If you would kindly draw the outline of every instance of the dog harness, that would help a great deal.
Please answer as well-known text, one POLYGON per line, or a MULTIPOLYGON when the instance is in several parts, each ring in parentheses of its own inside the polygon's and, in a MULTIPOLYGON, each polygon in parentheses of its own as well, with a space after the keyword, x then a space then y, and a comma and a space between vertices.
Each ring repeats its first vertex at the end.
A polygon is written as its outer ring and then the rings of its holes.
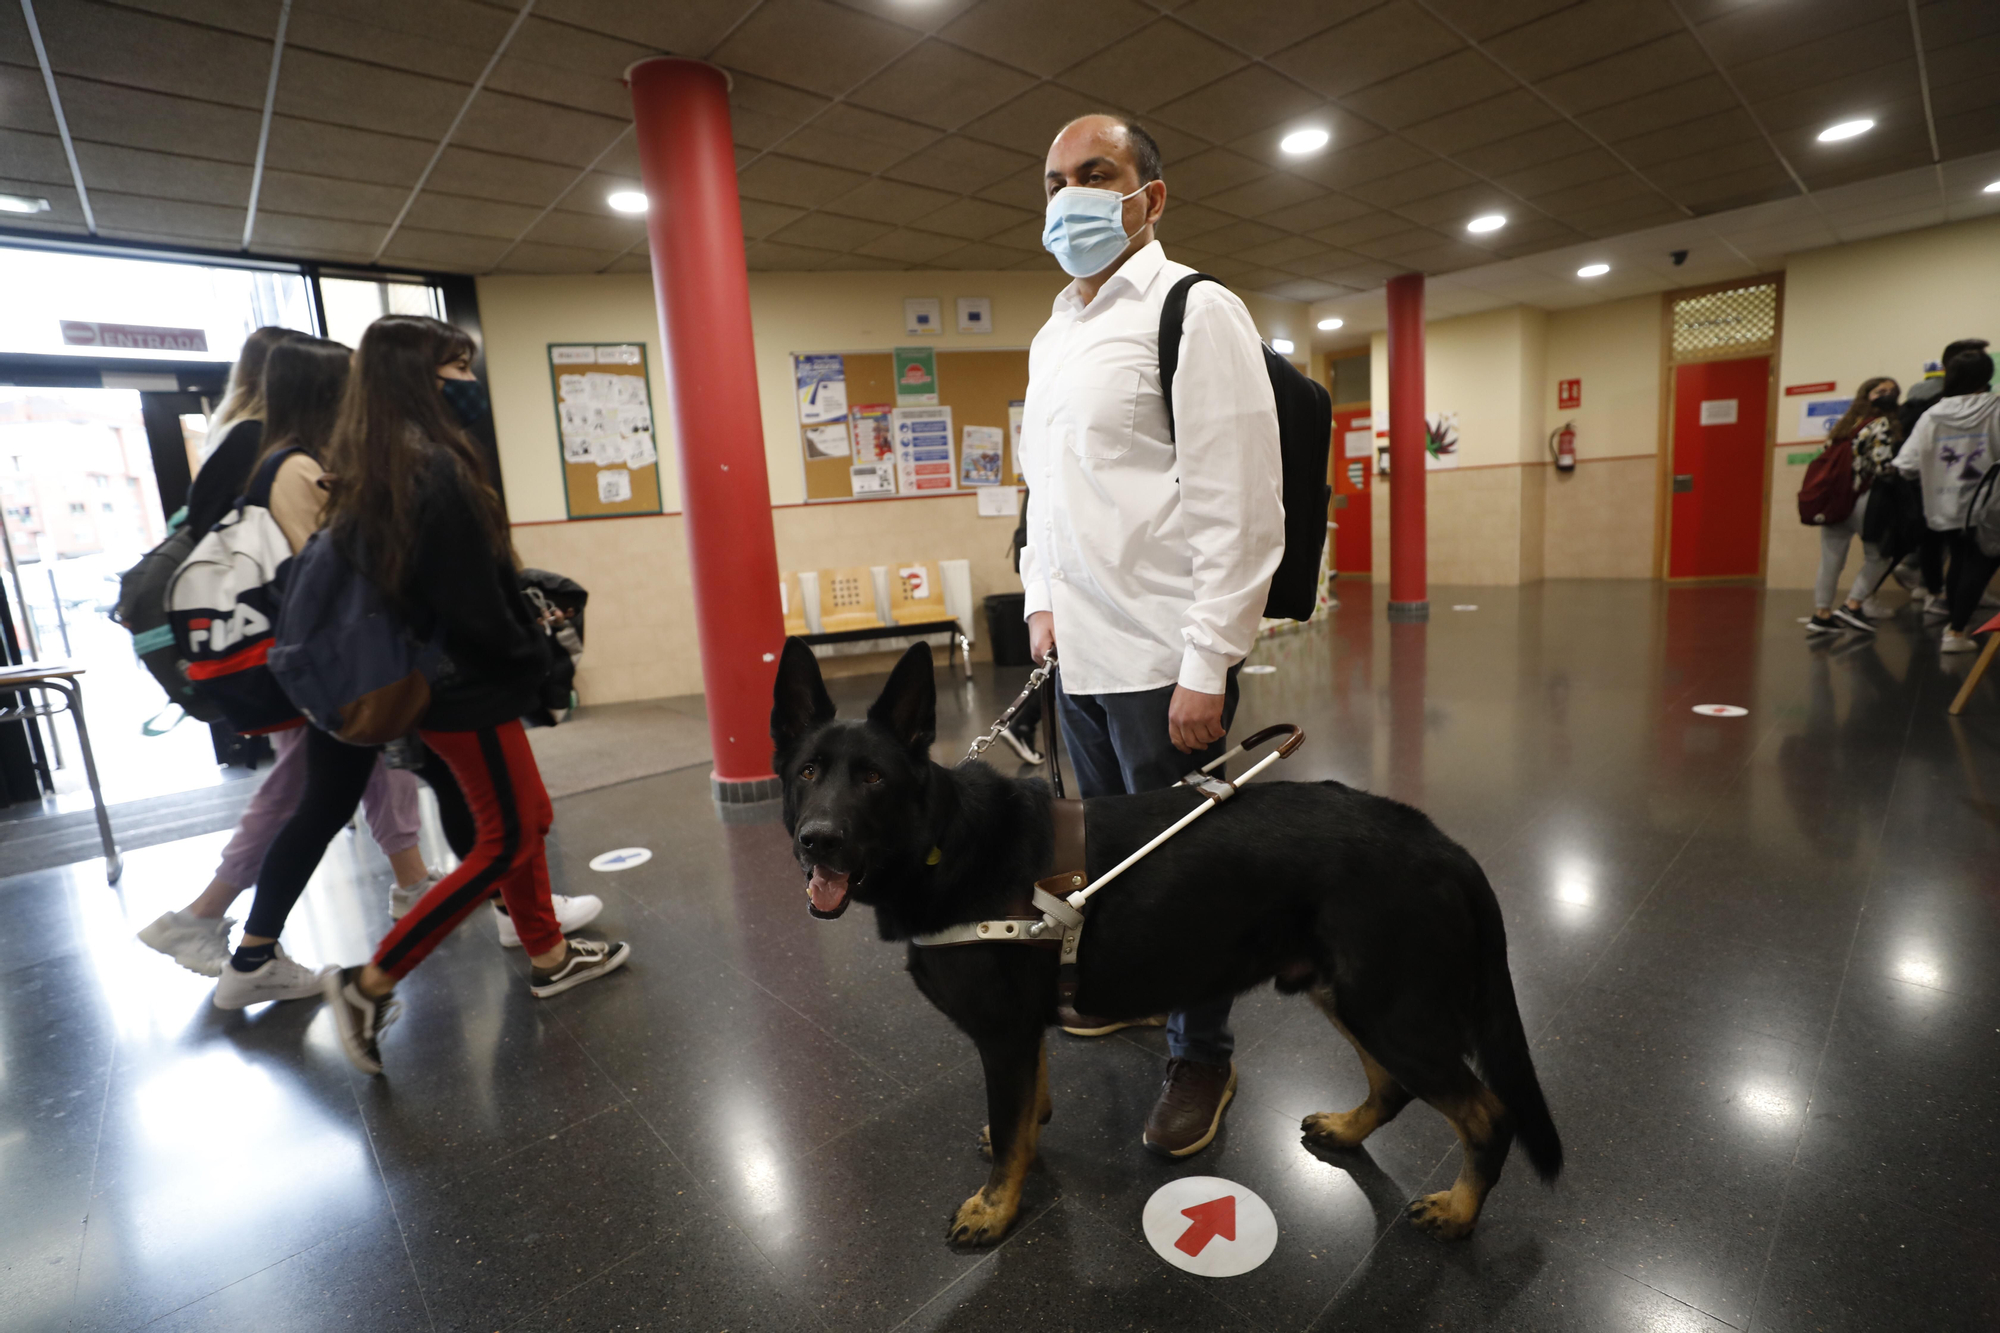
MULTIPOLYGON (((1064 1005, 1073 1003, 1078 980, 1077 963, 1088 900, 1202 815, 1235 795, 1241 786, 1271 764, 1292 754, 1303 743, 1303 732, 1296 724, 1280 723, 1261 730, 1210 763, 1184 777, 1174 786, 1192 788, 1206 799, 1091 884, 1084 869, 1062 871, 1034 883, 1027 899, 1006 917, 957 924, 911 939, 921 949, 980 943, 1018 943, 1059 950, 1059 994, 1064 1005), (1229 760, 1280 736, 1283 742, 1233 782, 1212 775, 1229 760)), ((1056 801, 1051 803, 1055 827, 1056 865, 1087 866, 1081 801, 1056 801)))

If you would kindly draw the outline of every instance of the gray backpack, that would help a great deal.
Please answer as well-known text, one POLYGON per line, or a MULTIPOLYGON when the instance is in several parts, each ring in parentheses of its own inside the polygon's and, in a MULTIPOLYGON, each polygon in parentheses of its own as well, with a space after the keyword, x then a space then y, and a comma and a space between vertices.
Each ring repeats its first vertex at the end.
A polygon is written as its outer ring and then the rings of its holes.
POLYGON ((1996 479, 2000 479, 2000 463, 1989 467, 1975 487, 1968 503, 1965 531, 1969 539, 1975 542, 1980 552, 1988 557, 2000 557, 2000 494, 1996 494, 1996 479))

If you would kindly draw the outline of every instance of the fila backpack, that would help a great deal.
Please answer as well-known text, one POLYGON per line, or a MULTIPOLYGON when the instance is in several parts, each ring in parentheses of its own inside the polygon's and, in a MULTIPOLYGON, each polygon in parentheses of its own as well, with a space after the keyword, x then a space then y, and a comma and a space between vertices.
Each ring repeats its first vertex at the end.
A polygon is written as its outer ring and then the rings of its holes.
MULTIPOLYGON (((1279 429, 1284 517, 1284 552, 1270 583, 1264 617, 1305 621, 1316 611, 1331 492, 1327 478, 1332 422, 1331 393, 1266 345, 1262 352, 1274 395, 1279 429)), ((1198 272, 1180 279, 1170 290, 1163 306, 1159 332, 1160 386, 1166 407, 1170 439, 1173 434, 1173 381, 1177 368, 1188 290, 1198 282, 1220 280, 1198 272)))
POLYGON ((188 683, 238 731, 249 735, 286 729, 302 718, 267 666, 278 615, 280 571, 293 558, 289 542, 269 508, 271 488, 279 468, 297 449, 275 452, 257 470, 232 512, 201 538, 166 586, 167 617, 188 683))

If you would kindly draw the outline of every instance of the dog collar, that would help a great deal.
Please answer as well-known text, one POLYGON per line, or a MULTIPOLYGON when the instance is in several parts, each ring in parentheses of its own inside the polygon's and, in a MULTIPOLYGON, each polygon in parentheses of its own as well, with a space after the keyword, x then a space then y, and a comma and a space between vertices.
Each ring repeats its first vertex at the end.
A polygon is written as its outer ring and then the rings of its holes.
POLYGON ((942 857, 941 848, 934 846, 925 858, 925 865, 933 867, 941 863, 942 857))

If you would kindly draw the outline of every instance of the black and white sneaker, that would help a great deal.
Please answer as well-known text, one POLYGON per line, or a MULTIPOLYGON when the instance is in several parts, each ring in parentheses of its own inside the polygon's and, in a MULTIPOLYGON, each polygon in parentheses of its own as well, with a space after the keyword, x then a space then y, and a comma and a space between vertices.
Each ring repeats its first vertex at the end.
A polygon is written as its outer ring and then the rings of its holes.
POLYGON ((1001 737, 1017 755, 1022 763, 1032 766, 1038 766, 1046 762, 1045 756, 1011 729, 1002 729, 1001 737))
POLYGON ((1815 614, 1806 621, 1806 631, 1807 635, 1835 634, 1843 631, 1843 625, 1830 616, 1822 616, 1815 614))
POLYGON ((1865 614, 1841 604, 1832 610, 1833 618, 1847 628, 1864 633, 1872 634, 1876 632, 1876 627, 1865 614))
POLYGON ((344 1051, 354 1066, 366 1074, 378 1075, 383 1072, 377 1041, 399 1015, 402 1004, 391 995, 376 999, 365 995, 358 986, 362 966, 327 971, 322 985, 325 999, 333 1013, 344 1051))
POLYGON ((631 951, 628 943, 572 938, 567 940, 567 952, 563 960, 552 967, 532 966, 530 993, 537 998, 548 998, 612 972, 625 964, 631 951))

